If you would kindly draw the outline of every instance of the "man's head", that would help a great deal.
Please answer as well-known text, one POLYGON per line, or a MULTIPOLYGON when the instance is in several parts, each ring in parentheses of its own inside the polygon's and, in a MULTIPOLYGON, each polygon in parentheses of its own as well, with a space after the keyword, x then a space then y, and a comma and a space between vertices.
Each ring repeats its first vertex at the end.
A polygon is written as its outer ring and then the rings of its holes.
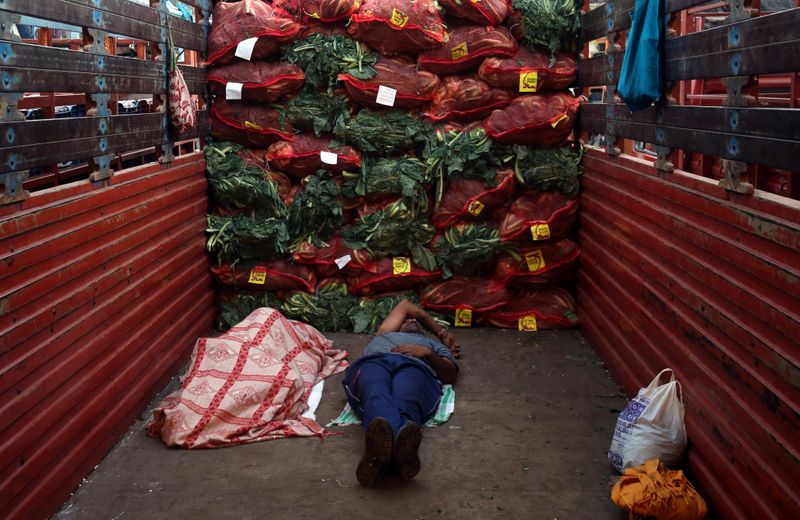
POLYGON ((409 333, 422 333, 423 330, 420 324, 416 319, 412 318, 407 318, 400 327, 399 331, 409 333))

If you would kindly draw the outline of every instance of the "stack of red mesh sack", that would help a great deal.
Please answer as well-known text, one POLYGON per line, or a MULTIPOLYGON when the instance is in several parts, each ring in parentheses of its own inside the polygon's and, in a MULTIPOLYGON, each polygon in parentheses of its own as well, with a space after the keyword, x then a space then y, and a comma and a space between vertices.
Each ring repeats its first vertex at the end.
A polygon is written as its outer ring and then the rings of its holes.
POLYGON ((274 294, 273 302, 302 291, 310 301, 322 286, 346 284, 350 294, 342 306, 411 291, 423 306, 447 318, 456 326, 484 325, 529 331, 576 326, 577 322, 570 290, 581 254, 572 234, 578 211, 577 193, 552 190, 553 183, 532 183, 519 172, 533 156, 521 149, 570 146, 579 100, 567 90, 576 78, 576 56, 522 45, 519 19, 510 0, 243 0, 215 4, 208 46, 208 83, 214 99, 209 111, 214 139, 245 145, 239 155, 272 183, 287 209, 284 214, 263 217, 298 221, 304 214, 297 204, 329 199, 300 196, 305 189, 323 191, 307 178, 320 175, 338 186, 339 228, 318 237, 312 221, 300 235, 290 231, 284 256, 215 265, 211 272, 226 302, 239 292, 274 294), (283 50, 318 35, 335 36, 345 45, 357 45, 359 57, 323 85, 314 83, 320 64, 289 63, 283 50), (453 132, 475 135, 490 152, 492 160, 453 167, 454 158, 437 156, 429 144, 453 139, 453 132), (334 117, 307 97, 337 101, 346 108, 334 117), (380 128, 381 119, 393 126, 380 128))

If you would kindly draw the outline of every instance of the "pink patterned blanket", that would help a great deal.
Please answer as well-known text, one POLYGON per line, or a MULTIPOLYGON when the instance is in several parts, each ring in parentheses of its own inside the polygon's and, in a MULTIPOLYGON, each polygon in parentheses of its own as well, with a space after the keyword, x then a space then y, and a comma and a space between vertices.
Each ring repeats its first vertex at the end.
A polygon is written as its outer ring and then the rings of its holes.
POLYGON ((190 448, 210 448, 292 436, 323 436, 326 431, 315 421, 300 416, 308 408, 307 400, 313 385, 329 376, 345 370, 347 352, 331 349, 331 342, 310 325, 288 319, 275 309, 259 308, 224 335, 216 338, 200 338, 195 345, 188 374, 182 378, 181 388, 164 399, 153 413, 153 420, 146 427, 150 435, 161 437, 166 445, 190 448))

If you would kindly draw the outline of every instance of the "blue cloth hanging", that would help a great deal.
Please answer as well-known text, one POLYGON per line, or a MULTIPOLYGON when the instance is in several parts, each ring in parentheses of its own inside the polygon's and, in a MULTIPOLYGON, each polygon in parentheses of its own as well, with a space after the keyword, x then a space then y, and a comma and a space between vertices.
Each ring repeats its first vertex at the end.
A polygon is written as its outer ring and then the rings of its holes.
POLYGON ((637 111, 648 107, 662 96, 663 89, 661 56, 663 47, 665 27, 663 23, 663 0, 636 0, 631 27, 628 36, 624 58, 617 90, 631 111, 637 111))

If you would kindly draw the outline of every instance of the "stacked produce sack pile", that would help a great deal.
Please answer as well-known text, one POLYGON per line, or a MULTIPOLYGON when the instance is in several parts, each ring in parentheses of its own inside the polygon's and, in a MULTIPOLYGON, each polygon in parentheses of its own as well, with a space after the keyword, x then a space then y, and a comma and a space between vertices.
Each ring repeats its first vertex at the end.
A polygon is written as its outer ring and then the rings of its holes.
POLYGON ((323 330, 372 332, 400 298, 410 298, 457 326, 483 325, 534 330, 575 326, 577 321, 568 287, 577 267, 579 248, 570 238, 577 213, 581 151, 569 139, 580 101, 566 89, 575 79, 574 41, 577 17, 572 0, 494 0, 410 0, 245 0, 215 4, 209 41, 209 85, 215 97, 211 112, 213 142, 207 145, 208 177, 216 208, 208 218, 208 249, 214 259, 213 277, 220 288, 220 328, 227 329, 257 307, 267 305, 323 330))

